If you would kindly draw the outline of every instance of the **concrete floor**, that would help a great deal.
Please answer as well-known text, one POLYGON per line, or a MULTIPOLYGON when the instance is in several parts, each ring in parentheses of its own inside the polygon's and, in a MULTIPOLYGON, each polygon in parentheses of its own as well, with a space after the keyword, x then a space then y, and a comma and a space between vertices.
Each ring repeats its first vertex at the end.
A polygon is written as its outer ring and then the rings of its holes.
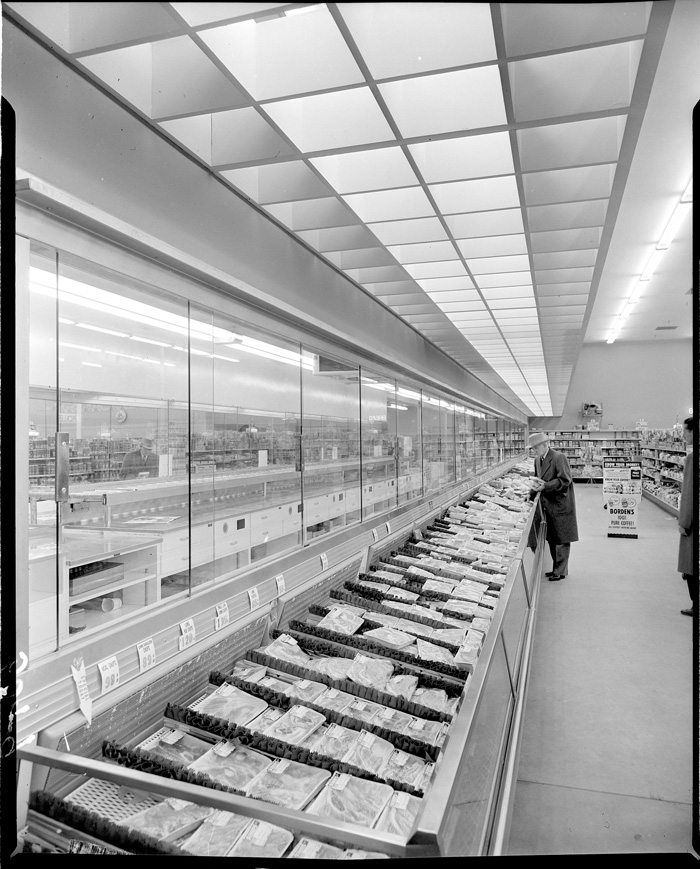
MULTIPOLYGON (((693 706, 695 669, 692 664, 694 620, 679 613, 690 604, 686 584, 676 570, 678 535, 676 519, 644 498, 638 516, 638 539, 607 538, 607 517, 600 484, 577 484, 576 493, 580 541, 572 545, 568 578, 554 584, 542 578, 514 804, 506 855, 643 854, 692 854, 693 746, 693 706)), ((552 565, 547 554, 545 571, 552 565)))

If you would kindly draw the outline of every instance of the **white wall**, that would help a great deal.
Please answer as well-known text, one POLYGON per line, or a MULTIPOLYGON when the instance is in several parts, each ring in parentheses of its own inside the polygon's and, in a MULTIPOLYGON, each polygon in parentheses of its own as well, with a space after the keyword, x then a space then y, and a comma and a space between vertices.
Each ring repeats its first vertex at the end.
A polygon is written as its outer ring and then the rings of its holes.
POLYGON ((693 403, 693 379, 695 371, 692 340, 644 342, 621 342, 583 345, 572 379, 563 414, 560 418, 535 418, 529 420, 530 428, 555 429, 569 429, 588 422, 580 413, 583 402, 596 402, 602 404, 603 414, 599 419, 602 431, 612 423, 616 429, 633 429, 640 418, 646 419, 650 428, 669 428, 678 420, 683 421, 693 403))

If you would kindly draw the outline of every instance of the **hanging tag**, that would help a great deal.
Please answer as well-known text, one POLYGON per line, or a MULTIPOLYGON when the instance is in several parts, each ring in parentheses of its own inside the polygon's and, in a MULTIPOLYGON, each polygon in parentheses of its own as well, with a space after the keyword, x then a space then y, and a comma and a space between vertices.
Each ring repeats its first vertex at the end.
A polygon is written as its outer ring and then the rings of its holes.
POLYGON ((86 718, 90 726, 92 718, 92 702, 86 680, 85 668, 83 658, 75 659, 71 667, 72 675, 78 691, 79 701, 79 708, 86 718))
POLYGON ((159 737, 159 741, 163 743, 173 745, 180 741, 184 736, 184 732, 180 730, 172 730, 168 730, 159 737))
POLYGON ((191 645, 195 642, 195 627, 192 619, 189 619, 180 623, 182 634, 179 639, 179 650, 181 651, 191 645))
POLYGON ((225 741, 218 743, 214 746, 213 751, 216 755, 222 757, 226 757, 233 753, 237 746, 233 743, 228 741, 225 741))
POLYGON ((391 804, 396 808, 401 810, 405 810, 408 806, 409 800, 409 794, 404 791, 395 791, 391 799, 391 804))
POLYGON ((377 542, 379 538, 379 533, 377 528, 373 528, 372 531, 372 535, 375 542, 377 542))
POLYGON ((328 558, 326 553, 322 553, 320 556, 321 564, 323 570, 327 569, 328 565, 328 558))
POLYGON ((332 776, 327 783, 327 787, 336 790, 343 790, 347 784, 349 779, 349 775, 342 773, 334 772, 332 776))
POLYGON ((278 595, 284 594, 286 586, 285 579, 283 574, 279 574, 275 576, 275 580, 277 585, 278 595))
POLYGON ((259 599, 259 595, 257 587, 252 587, 254 588, 248 589, 248 594, 250 603, 250 607, 251 611, 252 611, 258 608, 260 604, 259 599))
POLYGON ((335 699, 338 695, 338 689, 332 688, 328 688, 323 696, 328 699, 335 699))
POLYGON ((100 670, 102 683, 101 688, 101 694, 103 695, 119 686, 120 678, 119 664, 115 655, 106 660, 98 663, 98 669, 100 670))
POLYGON ((387 522, 385 523, 386 527, 386 531, 388 535, 391 534, 391 529, 390 522, 387 522))
POLYGON ((137 644, 137 651, 139 659, 139 672, 143 672, 154 666, 156 662, 156 658, 154 642, 152 638, 150 638, 137 644))

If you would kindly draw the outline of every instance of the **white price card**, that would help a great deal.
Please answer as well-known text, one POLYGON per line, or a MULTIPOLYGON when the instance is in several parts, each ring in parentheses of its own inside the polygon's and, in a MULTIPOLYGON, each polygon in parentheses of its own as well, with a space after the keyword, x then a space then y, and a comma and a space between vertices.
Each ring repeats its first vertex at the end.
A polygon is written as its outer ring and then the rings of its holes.
POLYGON ((215 630, 219 630, 229 624, 229 614, 228 605, 226 601, 216 605, 215 630))
POLYGON ((139 661, 139 672, 143 672, 153 667, 156 662, 155 644, 152 638, 148 638, 148 639, 137 644, 137 650, 139 661))
POLYGON ((275 580, 277 585, 278 595, 284 594, 286 586, 285 583, 285 579, 283 574, 279 574, 275 576, 275 580))
POLYGON ((182 633, 179 639, 179 650, 181 651, 194 643, 196 636, 194 623, 192 619, 189 619, 180 623, 180 627, 182 633))
POLYGON ((92 701, 87 684, 85 668, 83 658, 75 659, 71 665, 72 676, 75 682, 78 691, 79 701, 79 707, 85 716, 89 724, 91 724, 92 716, 92 701))
POLYGON ((395 791, 391 798, 391 805, 396 808, 400 810, 404 810, 408 807, 409 799, 409 794, 404 791, 395 791))
POLYGON ((326 553, 321 553, 320 557, 322 568, 323 569, 325 570, 328 566, 328 558, 326 553))
POLYGON ((379 538, 379 533, 377 528, 373 528, 372 531, 372 535, 375 542, 377 542, 379 538))
POLYGON ((236 745, 232 742, 228 741, 224 741, 216 744, 213 748, 213 752, 217 755, 221 757, 226 757, 230 755, 236 749, 236 745))
POLYGON ((268 773, 280 774, 285 771, 288 767, 290 762, 288 759, 277 759, 268 769, 268 773))
POLYGON ((248 589, 248 594, 250 603, 250 607, 251 611, 257 609, 260 604, 258 590, 256 586, 252 588, 248 589))
POLYGON ((98 667, 101 675, 101 694, 103 695, 119 686, 120 678, 119 664, 115 655, 104 661, 98 663, 98 667))
POLYGON ((386 530, 387 534, 391 534, 391 526, 389 522, 387 522, 385 523, 386 527, 386 530))
POLYGON ((344 789, 349 780, 349 775, 335 771, 328 781, 326 786, 331 789, 338 790, 344 789))
POLYGON ((182 740, 185 735, 183 731, 175 729, 170 729, 160 735, 159 738, 160 742, 171 745, 176 743, 182 740))
POLYGON ((261 847, 265 845, 270 834, 271 828, 269 825, 264 822, 257 820, 253 820, 250 825, 243 834, 244 838, 250 841, 255 845, 261 847))

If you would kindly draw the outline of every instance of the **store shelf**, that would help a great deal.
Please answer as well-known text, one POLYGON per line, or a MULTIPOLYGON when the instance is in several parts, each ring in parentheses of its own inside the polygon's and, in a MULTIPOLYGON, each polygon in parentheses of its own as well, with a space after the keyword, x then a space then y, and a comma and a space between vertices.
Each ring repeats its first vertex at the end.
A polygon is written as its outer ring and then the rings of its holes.
POLYGON ((642 492, 643 496, 664 510, 677 518, 678 518, 679 512, 677 508, 655 495, 643 487, 642 488, 642 492))

